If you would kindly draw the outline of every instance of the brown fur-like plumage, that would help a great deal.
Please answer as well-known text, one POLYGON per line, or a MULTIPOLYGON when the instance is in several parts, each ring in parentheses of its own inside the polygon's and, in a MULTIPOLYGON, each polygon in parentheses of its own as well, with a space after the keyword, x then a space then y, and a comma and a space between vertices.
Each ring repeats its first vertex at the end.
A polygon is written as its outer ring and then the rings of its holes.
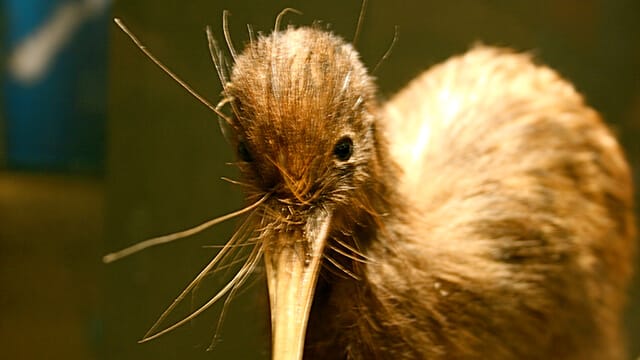
MULTIPOLYGON (((225 91, 233 110, 232 126, 240 153, 240 166, 252 199, 269 193, 260 222, 262 232, 290 231, 318 211, 332 212, 333 216, 307 330, 304 357, 311 359, 452 359, 475 358, 508 359, 622 359, 624 355, 620 325, 625 288, 630 275, 633 232, 631 176, 619 145, 594 110, 586 106, 581 96, 552 70, 533 64, 528 56, 490 47, 477 47, 425 72, 384 105, 377 103, 375 86, 352 47, 334 35, 312 28, 287 29, 255 40, 237 59, 225 91), (353 140, 353 154, 346 162, 335 158, 334 145, 346 136, 353 140)), ((264 248, 284 246, 265 238, 264 248)))

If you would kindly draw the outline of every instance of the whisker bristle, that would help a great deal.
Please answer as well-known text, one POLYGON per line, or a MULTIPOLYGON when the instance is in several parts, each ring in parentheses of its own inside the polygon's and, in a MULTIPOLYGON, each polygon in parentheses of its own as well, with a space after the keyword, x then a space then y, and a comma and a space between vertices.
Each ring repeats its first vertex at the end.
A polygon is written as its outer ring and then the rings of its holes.
POLYGON ((263 203, 269 194, 265 195, 259 200, 244 208, 208 221, 186 230, 162 236, 149 239, 133 245, 122 250, 105 255, 102 259, 104 263, 109 263, 131 255, 138 252, 151 247, 171 242, 176 240, 194 235, 208 228, 230 219, 246 213, 254 209, 263 203))
POLYGON ((323 258, 330 262, 334 266, 345 274, 354 279, 358 281, 362 280, 361 279, 360 277, 349 270, 347 269, 334 259, 325 253, 322 254, 323 258))
MULTIPOLYGON (((252 269, 260 258, 262 254, 262 246, 256 246, 257 254, 253 256, 251 262, 242 267, 230 281, 214 296, 206 303, 186 317, 181 320, 162 330, 154 333, 160 323, 157 322, 138 343, 148 342, 176 329, 193 319, 209 308, 230 291, 231 291, 236 284, 243 281, 243 280, 252 269)), ((189 291, 192 286, 190 284, 189 291)), ((160 320, 164 320, 163 316, 160 320)))

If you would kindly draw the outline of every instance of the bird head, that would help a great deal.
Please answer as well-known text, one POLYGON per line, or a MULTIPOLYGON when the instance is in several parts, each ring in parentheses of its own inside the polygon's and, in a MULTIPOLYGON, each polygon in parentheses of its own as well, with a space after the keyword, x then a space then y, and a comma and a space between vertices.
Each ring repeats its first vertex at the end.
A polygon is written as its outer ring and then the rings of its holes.
POLYGON ((236 60, 225 93, 233 113, 229 120, 233 135, 231 141, 237 150, 238 164, 250 200, 266 197, 256 224, 257 236, 263 247, 271 311, 274 359, 296 359, 302 356, 306 325, 326 244, 337 230, 357 221, 360 214, 372 212, 368 193, 378 160, 374 122, 376 107, 373 82, 352 46, 328 32, 312 28, 290 28, 253 40, 236 60))

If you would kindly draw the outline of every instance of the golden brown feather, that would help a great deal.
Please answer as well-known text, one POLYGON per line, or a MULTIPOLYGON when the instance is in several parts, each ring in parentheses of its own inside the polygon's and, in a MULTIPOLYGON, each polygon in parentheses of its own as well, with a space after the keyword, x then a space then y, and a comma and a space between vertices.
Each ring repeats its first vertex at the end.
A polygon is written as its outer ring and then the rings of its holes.
POLYGON ((226 92, 234 110, 233 122, 245 181, 256 186, 254 196, 271 193, 262 222, 271 225, 262 235, 266 252, 303 244, 296 256, 309 256, 310 240, 301 235, 283 243, 277 232, 301 232, 319 210, 331 213, 322 264, 306 333, 304 358, 395 359, 454 359, 458 358, 527 359, 622 359, 624 355, 619 318, 630 273, 634 233, 630 171, 614 136, 572 86, 547 67, 535 65, 528 56, 481 45, 424 73, 384 105, 377 103, 375 85, 352 47, 336 36, 314 28, 290 28, 255 40, 238 56, 226 92), (352 156, 342 161, 336 151, 338 142, 347 137, 352 143, 352 156))

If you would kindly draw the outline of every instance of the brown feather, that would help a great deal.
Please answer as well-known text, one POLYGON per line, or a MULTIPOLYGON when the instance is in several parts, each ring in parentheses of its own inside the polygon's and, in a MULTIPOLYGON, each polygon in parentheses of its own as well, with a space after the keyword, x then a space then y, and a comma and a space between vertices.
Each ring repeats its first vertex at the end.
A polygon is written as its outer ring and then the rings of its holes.
POLYGON ((267 224, 302 219, 315 208, 330 208, 334 213, 325 257, 352 276, 338 276, 325 268, 317 286, 306 335, 305 358, 394 359, 455 359, 459 358, 526 359, 623 359, 620 321, 625 289, 630 276, 634 229, 630 172, 619 145, 595 111, 588 107, 572 86, 548 68, 534 64, 529 56, 481 45, 422 74, 383 106, 377 103, 374 84, 352 47, 336 36, 314 28, 290 28, 254 40, 237 58, 226 93, 237 111, 232 122, 239 141, 245 141, 254 161, 241 165, 245 180, 264 193, 273 192, 267 224), (333 145, 344 135, 353 138, 353 158, 342 164, 332 154, 333 145), (286 216, 276 209, 283 204, 290 206, 286 216), (349 257, 335 250, 358 249, 349 257))

